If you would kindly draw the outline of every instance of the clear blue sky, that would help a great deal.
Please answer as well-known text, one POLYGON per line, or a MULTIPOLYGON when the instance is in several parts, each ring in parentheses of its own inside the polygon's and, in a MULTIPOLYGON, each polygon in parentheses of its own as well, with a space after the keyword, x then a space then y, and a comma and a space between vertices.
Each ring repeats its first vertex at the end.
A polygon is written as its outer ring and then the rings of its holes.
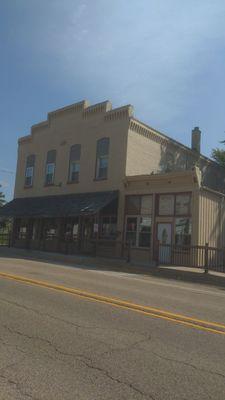
POLYGON ((211 148, 217 146, 219 141, 225 139, 225 0, 191 0, 187 1, 171 0, 0 0, 0 116, 1 120, 0 141, 0 168, 7 172, 0 172, 0 181, 8 200, 12 197, 17 154, 17 137, 29 134, 30 126, 46 118, 47 112, 83 99, 88 99, 93 103, 110 99, 115 107, 131 102, 135 108, 136 117, 189 146, 191 129, 197 125, 202 129, 202 152, 210 156, 211 148))

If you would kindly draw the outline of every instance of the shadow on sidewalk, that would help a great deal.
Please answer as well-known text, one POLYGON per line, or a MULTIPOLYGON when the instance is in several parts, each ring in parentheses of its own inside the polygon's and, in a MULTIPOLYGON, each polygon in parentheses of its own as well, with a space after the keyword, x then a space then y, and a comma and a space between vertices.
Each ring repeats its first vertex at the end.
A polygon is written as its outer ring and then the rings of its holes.
POLYGON ((129 263, 122 259, 114 259, 81 255, 66 255, 59 253, 53 253, 4 247, 0 247, 0 258, 5 258, 39 262, 42 263, 52 264, 72 268, 79 268, 89 270, 109 271, 136 275, 140 275, 145 278, 149 276, 157 279, 167 279, 195 284, 203 284, 218 287, 225 291, 225 273, 222 273, 211 271, 206 275, 202 269, 185 267, 163 266, 153 267, 155 266, 146 266, 129 263))

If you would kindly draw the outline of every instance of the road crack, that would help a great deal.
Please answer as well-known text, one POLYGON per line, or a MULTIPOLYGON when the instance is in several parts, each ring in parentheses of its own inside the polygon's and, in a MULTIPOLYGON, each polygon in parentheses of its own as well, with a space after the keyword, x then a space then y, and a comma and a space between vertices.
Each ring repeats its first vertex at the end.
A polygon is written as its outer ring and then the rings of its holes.
POLYGON ((84 360, 82 360, 85 366, 93 370, 95 370, 101 373, 114 382, 125 386, 131 389, 142 396, 142 397, 144 396, 149 399, 154 400, 156 399, 154 398, 152 394, 146 393, 142 391, 130 382, 127 382, 118 378, 117 378, 109 373, 109 371, 108 371, 103 368, 95 366, 92 364, 91 364, 84 360))
POLYGON ((225 379, 225 374, 214 371, 199 367, 195 365, 185 361, 181 360, 173 359, 175 358, 166 357, 160 354, 153 351, 152 350, 152 354, 153 354, 157 357, 162 359, 166 361, 174 362, 180 364, 190 367, 198 371, 204 372, 221 377, 225 379))

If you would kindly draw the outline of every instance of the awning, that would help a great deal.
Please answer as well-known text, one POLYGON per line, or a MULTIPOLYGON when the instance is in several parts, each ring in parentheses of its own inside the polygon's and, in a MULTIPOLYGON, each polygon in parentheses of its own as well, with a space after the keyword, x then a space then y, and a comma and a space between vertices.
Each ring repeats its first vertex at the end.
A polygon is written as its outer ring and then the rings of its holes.
POLYGON ((35 218, 48 217, 72 217, 80 215, 89 215, 94 214, 118 198, 118 191, 109 191, 103 192, 84 193, 63 195, 22 198, 17 198, 8 203, 0 209, 0 217, 31 217, 35 218))

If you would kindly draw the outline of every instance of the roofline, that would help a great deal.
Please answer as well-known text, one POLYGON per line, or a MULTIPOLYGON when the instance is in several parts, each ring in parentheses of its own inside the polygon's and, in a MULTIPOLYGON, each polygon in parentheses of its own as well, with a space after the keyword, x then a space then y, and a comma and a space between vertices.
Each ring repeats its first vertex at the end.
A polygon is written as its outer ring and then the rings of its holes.
MULTIPOLYGON (((134 117, 131 117, 130 120, 134 121, 152 130, 152 131, 166 139, 166 140, 174 142, 174 144, 178 146, 191 153, 192 154, 196 155, 196 152, 194 151, 189 147, 176 140, 162 132, 156 129, 145 123, 134 117)), ((201 153, 200 152, 200 157, 213 164, 218 167, 222 168, 224 170, 225 168, 219 164, 217 162, 206 156, 201 153)))
POLYGON ((225 194, 221 192, 217 191, 206 186, 201 186, 200 190, 204 190, 217 195, 221 197, 225 198, 225 194))
POLYGON ((125 181, 131 182, 147 180, 152 179, 150 180, 166 179, 170 178, 183 177, 196 176, 196 170, 195 168, 191 170, 177 171, 176 171, 165 173, 150 174, 136 175, 125 176, 125 181))

